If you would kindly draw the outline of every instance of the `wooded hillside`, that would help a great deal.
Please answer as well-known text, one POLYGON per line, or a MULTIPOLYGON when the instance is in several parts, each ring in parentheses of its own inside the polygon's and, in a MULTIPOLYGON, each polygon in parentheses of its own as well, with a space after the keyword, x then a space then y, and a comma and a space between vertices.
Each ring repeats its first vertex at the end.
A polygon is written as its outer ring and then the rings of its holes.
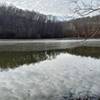
POLYGON ((9 6, 8 7, 4 6, 0 6, 0 38, 56 38, 63 37, 62 29, 61 24, 57 21, 58 22, 51 20, 49 20, 45 15, 37 13, 33 11, 26 11, 19 9, 15 7, 9 6))
POLYGON ((52 20, 48 18, 48 16, 32 11, 25 10, 19 9, 15 7, 11 6, 6 6, 2 5, 4 6, 0 6, 0 38, 3 39, 34 39, 51 38, 69 38, 67 37, 74 38, 100 38, 100 17, 99 15, 94 17, 90 17, 82 18, 77 19, 68 21, 59 21, 54 18, 56 17, 52 17, 52 20))

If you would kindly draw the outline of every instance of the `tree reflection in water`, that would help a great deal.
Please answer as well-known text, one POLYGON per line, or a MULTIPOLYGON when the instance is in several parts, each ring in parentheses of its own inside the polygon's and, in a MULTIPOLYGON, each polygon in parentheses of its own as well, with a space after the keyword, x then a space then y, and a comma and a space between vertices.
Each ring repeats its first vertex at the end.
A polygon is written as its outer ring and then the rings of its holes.
POLYGON ((51 59, 55 57, 59 54, 62 53, 67 53, 65 52, 70 53, 76 55, 85 56, 89 56, 97 58, 100 58, 100 48, 98 47, 79 47, 75 48, 72 48, 64 50, 56 50, 46 51, 42 51, 36 52, 38 51, 34 52, 36 51, 32 52, 33 51, 27 52, 0 52, 0 67, 4 69, 7 68, 14 68, 24 64, 29 64, 39 62, 47 59, 51 59))

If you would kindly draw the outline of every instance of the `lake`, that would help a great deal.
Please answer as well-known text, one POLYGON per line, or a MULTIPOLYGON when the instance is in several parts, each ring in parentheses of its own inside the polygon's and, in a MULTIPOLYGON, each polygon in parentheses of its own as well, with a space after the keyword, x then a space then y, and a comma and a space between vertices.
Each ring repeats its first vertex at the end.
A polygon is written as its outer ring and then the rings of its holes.
POLYGON ((25 40, 27 41, 22 40, 18 41, 19 40, 0 40, 0 100, 69 100, 82 99, 97 100, 100 98, 100 45, 100 40, 98 39, 91 39, 86 41, 82 40, 25 40))

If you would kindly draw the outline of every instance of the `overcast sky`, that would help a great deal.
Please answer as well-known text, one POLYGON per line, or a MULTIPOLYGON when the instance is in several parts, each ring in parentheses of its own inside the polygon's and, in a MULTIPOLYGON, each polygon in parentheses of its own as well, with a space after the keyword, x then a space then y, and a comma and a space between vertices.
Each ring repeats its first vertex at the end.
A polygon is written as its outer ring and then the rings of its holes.
MULTIPOLYGON (((0 0, 0 3, 3 3, 12 4, 20 8, 25 9, 33 10, 46 14, 50 14, 62 16, 65 15, 63 16, 68 16, 72 15, 73 11, 72 12, 72 8, 75 6, 70 3, 72 1, 70 0, 0 0)), ((88 3, 89 3, 90 0, 82 0, 84 1, 88 3)), ((95 1, 97 0, 93 0, 95 1)))

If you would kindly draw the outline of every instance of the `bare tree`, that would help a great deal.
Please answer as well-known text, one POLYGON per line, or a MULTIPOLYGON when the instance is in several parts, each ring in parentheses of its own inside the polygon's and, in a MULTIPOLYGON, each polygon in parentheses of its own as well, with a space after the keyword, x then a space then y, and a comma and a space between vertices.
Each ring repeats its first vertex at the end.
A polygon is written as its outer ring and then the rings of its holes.
MULTIPOLYGON (((100 14, 100 0, 71 0, 71 4, 75 5, 74 6, 73 9, 73 13, 76 14, 81 17, 85 17, 91 15, 95 15, 100 14)), ((88 34, 87 35, 88 37, 86 38, 92 38, 96 35, 98 35, 96 34, 100 32, 100 27, 95 25, 94 26, 92 25, 94 27, 91 27, 91 24, 89 24, 91 28, 85 25, 86 26, 85 30, 84 31, 86 32, 86 28, 88 28, 89 30, 88 32, 86 33, 84 34, 88 34), (91 35, 88 36, 89 33, 91 35), (92 30, 90 31, 90 29, 92 30)), ((90 22, 88 21, 88 23, 92 23, 90 22)), ((97 23, 96 21, 95 23, 97 23)))
POLYGON ((71 0, 71 3, 74 4, 74 13, 76 13, 81 16, 86 16, 93 13, 98 14, 100 13, 100 0, 86 0, 88 1, 84 0, 71 0))

